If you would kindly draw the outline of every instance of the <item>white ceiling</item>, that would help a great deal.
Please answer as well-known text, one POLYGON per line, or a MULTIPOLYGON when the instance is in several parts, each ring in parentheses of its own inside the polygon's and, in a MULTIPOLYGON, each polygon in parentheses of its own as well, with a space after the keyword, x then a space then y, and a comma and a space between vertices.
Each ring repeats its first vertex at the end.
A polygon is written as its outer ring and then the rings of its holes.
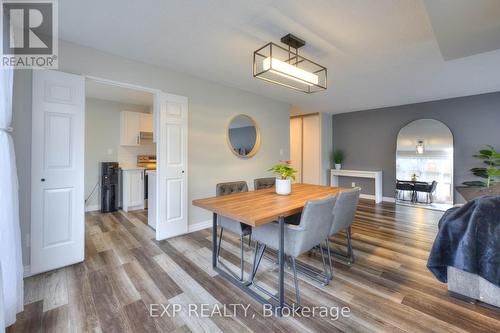
MULTIPOLYGON (((423 0, 251 0, 208 0, 202 1, 166 0, 65 0, 59 2, 60 34, 62 39, 147 63, 157 65, 249 91, 301 107, 308 111, 320 111, 338 113, 490 92, 500 91, 500 51, 498 50, 449 61, 443 59, 423 0), (307 45, 301 50, 302 54, 327 67, 329 71, 328 91, 308 95, 252 78, 252 52, 270 41, 278 42, 281 37, 290 32, 306 40, 307 45)), ((491 0, 473 0, 477 6, 486 6, 491 0)), ((464 16, 462 31, 467 28, 466 12, 461 12, 464 16)), ((487 15, 500 19, 500 13, 491 12, 487 15)), ((439 13, 434 13, 432 21, 439 21, 439 13)), ((481 24, 476 16, 473 24, 481 24)), ((437 2, 450 0, 431 0, 437 2)))
POLYGON ((126 88, 109 84, 102 83, 91 79, 86 80, 85 91, 86 97, 94 98, 104 100, 117 102, 127 104, 132 104, 142 106, 152 107, 154 102, 154 94, 143 91, 126 88))
POLYGON ((410 151, 415 152, 418 141, 423 141, 425 146, 425 151, 446 151, 453 148, 453 136, 450 130, 446 125, 439 121, 431 119, 420 119, 414 121, 402 128, 398 134, 397 141, 397 151, 410 151))
POLYGON ((440 50, 445 60, 451 60, 486 52, 496 50, 500 48, 500 1, 496 0, 441 0, 437 1, 433 0, 425 0, 426 6, 433 29, 435 35, 440 47, 440 50))

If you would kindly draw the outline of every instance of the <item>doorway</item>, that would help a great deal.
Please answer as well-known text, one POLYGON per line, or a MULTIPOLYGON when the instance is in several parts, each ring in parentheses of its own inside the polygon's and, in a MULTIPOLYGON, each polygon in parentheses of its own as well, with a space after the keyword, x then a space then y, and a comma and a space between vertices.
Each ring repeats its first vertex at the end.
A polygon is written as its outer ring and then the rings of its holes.
POLYGON ((152 92, 111 84, 87 77, 85 84, 85 200, 86 212, 96 212, 107 213, 121 210, 125 212, 134 212, 138 219, 152 228, 156 230, 155 207, 156 194, 155 196, 156 182, 149 181, 156 178, 156 141, 154 137, 154 120, 153 113, 155 96, 152 92), (153 211, 148 209, 153 202, 153 211))
POLYGON ((142 214, 142 223, 150 225, 151 217, 155 218, 155 239, 160 240, 188 233, 187 201, 187 126, 188 106, 186 97, 168 94, 156 90, 94 77, 70 74, 56 71, 42 70, 33 72, 32 170, 31 249, 31 274, 36 274, 84 261, 84 234, 92 230, 85 230, 85 210, 109 210, 138 211, 142 214), (150 170, 150 176, 145 171, 156 160, 156 172, 150 170), (144 178, 155 175, 148 180, 147 191, 144 178), (162 204, 152 204, 152 196, 162 204), (123 174, 120 182, 118 174, 123 174))
POLYGON ((302 115, 294 115, 290 117, 290 149, 291 163, 293 167, 297 172, 295 181, 298 183, 315 184, 317 185, 321 184, 321 167, 322 163, 321 158, 321 118, 319 113, 311 113, 302 115))
POLYGON ((445 210, 453 206, 453 136, 449 128, 442 122, 432 119, 418 119, 408 124, 400 130, 397 139, 396 164, 396 203, 440 210, 445 210))

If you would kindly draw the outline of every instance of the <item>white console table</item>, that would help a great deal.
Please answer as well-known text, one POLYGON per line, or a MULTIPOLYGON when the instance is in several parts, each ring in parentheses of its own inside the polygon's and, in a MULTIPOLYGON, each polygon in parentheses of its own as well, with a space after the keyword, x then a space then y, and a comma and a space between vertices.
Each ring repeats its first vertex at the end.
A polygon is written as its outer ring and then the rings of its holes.
POLYGON ((331 169, 330 174, 331 179, 330 184, 334 187, 338 187, 339 182, 338 177, 341 176, 348 177, 367 178, 371 178, 375 180, 375 202, 379 203, 383 201, 383 184, 382 171, 370 171, 348 170, 343 170, 331 169))

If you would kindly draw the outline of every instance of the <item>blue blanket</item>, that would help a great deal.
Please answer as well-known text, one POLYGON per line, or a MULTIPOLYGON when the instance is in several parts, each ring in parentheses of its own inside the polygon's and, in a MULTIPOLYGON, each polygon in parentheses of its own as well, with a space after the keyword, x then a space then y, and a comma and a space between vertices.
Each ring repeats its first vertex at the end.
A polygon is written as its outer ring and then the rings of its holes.
POLYGON ((447 282, 447 265, 470 273, 477 274, 500 288, 500 196, 484 196, 469 202, 460 208, 452 208, 445 212, 439 223, 439 230, 430 254, 427 265, 428 269, 442 282, 447 282))

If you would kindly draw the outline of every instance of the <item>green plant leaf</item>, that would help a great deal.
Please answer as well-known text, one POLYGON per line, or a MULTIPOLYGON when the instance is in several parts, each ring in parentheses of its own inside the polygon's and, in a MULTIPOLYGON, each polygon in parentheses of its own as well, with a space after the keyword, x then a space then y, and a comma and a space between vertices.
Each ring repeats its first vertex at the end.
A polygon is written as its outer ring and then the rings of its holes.
POLYGON ((479 151, 480 155, 491 157, 494 153, 494 150, 481 150, 479 151))
POLYGON ((488 177, 487 173, 487 169, 485 168, 473 168, 469 170, 471 171, 473 175, 478 176, 476 177, 486 178, 488 177))
POLYGON ((468 187, 486 187, 486 183, 481 181, 465 181, 467 182, 463 182, 462 184, 468 187))

